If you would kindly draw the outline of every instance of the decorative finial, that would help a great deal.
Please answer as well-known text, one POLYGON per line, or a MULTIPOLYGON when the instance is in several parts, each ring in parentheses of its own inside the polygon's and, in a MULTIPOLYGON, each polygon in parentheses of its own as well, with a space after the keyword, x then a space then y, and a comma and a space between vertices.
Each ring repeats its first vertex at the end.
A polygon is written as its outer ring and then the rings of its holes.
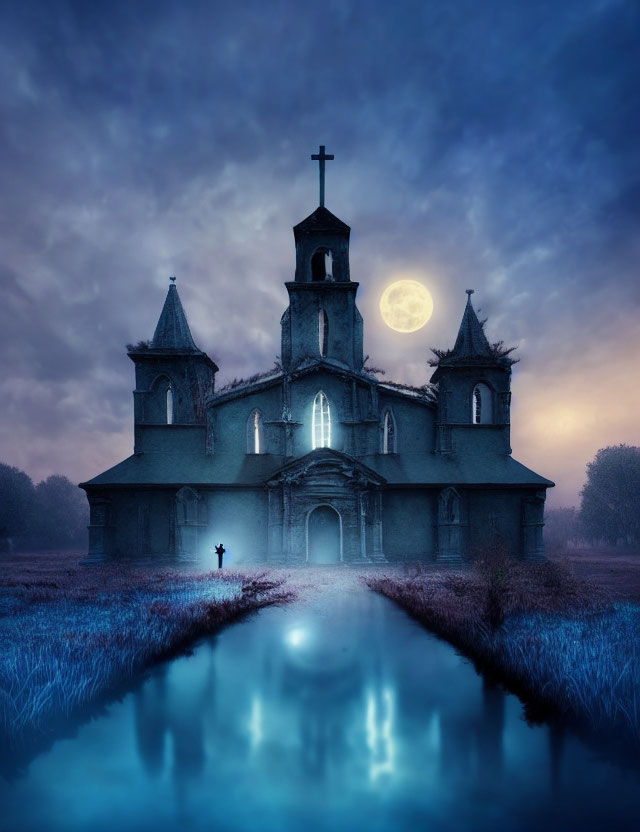
POLYGON ((469 301, 472 294, 473 294, 475 290, 473 289, 468 289, 467 288, 466 293, 468 295, 469 301))
POLYGON ((334 160, 334 154, 325 154, 325 145, 319 145, 319 154, 312 154, 311 159, 319 162, 320 192, 320 207, 324 206, 325 188, 325 162, 327 161, 334 160))
POLYGON ((170 279, 171 282, 175 285, 176 280, 176 276, 171 276, 170 279))

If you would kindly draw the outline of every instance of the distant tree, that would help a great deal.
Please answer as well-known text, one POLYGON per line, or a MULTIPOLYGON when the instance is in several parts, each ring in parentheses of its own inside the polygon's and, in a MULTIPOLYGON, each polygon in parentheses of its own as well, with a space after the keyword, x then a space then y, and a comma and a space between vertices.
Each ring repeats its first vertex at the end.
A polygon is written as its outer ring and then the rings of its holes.
POLYGON ((0 463, 0 552, 22 547, 31 530, 34 513, 35 490, 32 482, 28 475, 16 468, 0 463))
POLYGON ((544 535, 545 545, 550 552, 565 550, 570 542, 575 542, 580 536, 579 511, 574 507, 549 508, 545 512, 545 518, 544 535))
POLYGON ((28 547, 43 548, 83 546, 86 542, 89 511, 85 494, 65 476, 53 475, 35 486, 28 475, 16 468, 0 463, 0 551, 22 550, 28 547))
POLYGON ((640 541, 640 447, 621 445, 600 449, 592 462, 587 464, 587 481, 581 493, 580 521, 585 536, 591 540, 603 540, 614 545, 622 542, 628 545, 638 545, 640 541))
POLYGON ((64 476, 52 475, 35 487, 35 503, 37 514, 37 520, 34 526, 35 543, 40 547, 60 547, 81 545, 85 542, 89 517, 88 505, 85 493, 64 476))

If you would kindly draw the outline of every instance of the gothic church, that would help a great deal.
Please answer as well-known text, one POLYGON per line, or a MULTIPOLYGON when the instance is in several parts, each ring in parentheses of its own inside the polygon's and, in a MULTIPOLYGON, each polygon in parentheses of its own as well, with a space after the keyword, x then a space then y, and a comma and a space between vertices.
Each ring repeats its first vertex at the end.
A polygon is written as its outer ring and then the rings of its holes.
POLYGON ((504 546, 516 557, 538 559, 544 557, 542 535, 545 493, 554 484, 512 459, 510 443, 510 381, 512 360, 505 349, 488 342, 469 295, 453 349, 437 351, 431 381, 418 389, 385 381, 366 371, 363 358, 363 320, 356 305, 358 283, 351 280, 349 264, 349 227, 324 207, 324 158, 322 146, 320 206, 295 227, 296 276, 286 286, 290 302, 281 319, 281 363, 273 370, 215 391, 216 364, 194 343, 173 278, 152 340, 128 349, 135 368, 133 455, 83 485, 91 505, 89 560, 134 557, 212 562, 212 548, 222 540, 233 563, 306 564, 430 560, 458 564, 478 556, 489 547, 504 546))

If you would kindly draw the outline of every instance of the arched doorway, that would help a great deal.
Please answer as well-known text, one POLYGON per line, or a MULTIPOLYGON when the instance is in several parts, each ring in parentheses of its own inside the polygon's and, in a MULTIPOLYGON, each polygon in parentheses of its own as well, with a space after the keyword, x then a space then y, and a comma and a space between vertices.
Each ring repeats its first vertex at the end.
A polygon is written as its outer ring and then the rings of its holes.
POLYGON ((310 564, 330 564, 339 562, 341 558, 341 519, 337 511, 329 505, 320 505, 311 511, 308 517, 307 534, 307 559, 310 564))

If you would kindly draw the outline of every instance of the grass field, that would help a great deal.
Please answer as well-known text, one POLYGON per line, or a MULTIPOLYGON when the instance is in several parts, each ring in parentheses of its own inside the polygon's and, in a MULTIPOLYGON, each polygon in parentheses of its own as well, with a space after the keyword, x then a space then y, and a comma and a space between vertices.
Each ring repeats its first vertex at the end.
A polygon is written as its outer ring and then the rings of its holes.
POLYGON ((568 567, 576 576, 594 583, 614 601, 628 601, 640 603, 640 553, 617 548, 584 548, 570 548, 562 552, 550 552, 549 557, 553 562, 568 567))
POLYGON ((154 571, 113 564, 88 568, 79 565, 79 553, 38 553, 3 557, 0 581, 0 629, 4 646, 0 658, 0 743, 9 755, 36 742, 56 721, 64 720, 122 689, 146 667, 185 648, 202 635, 208 634, 243 614, 271 604, 285 602, 292 596, 284 587, 284 577, 269 576, 262 571, 193 573, 166 570, 154 571))

